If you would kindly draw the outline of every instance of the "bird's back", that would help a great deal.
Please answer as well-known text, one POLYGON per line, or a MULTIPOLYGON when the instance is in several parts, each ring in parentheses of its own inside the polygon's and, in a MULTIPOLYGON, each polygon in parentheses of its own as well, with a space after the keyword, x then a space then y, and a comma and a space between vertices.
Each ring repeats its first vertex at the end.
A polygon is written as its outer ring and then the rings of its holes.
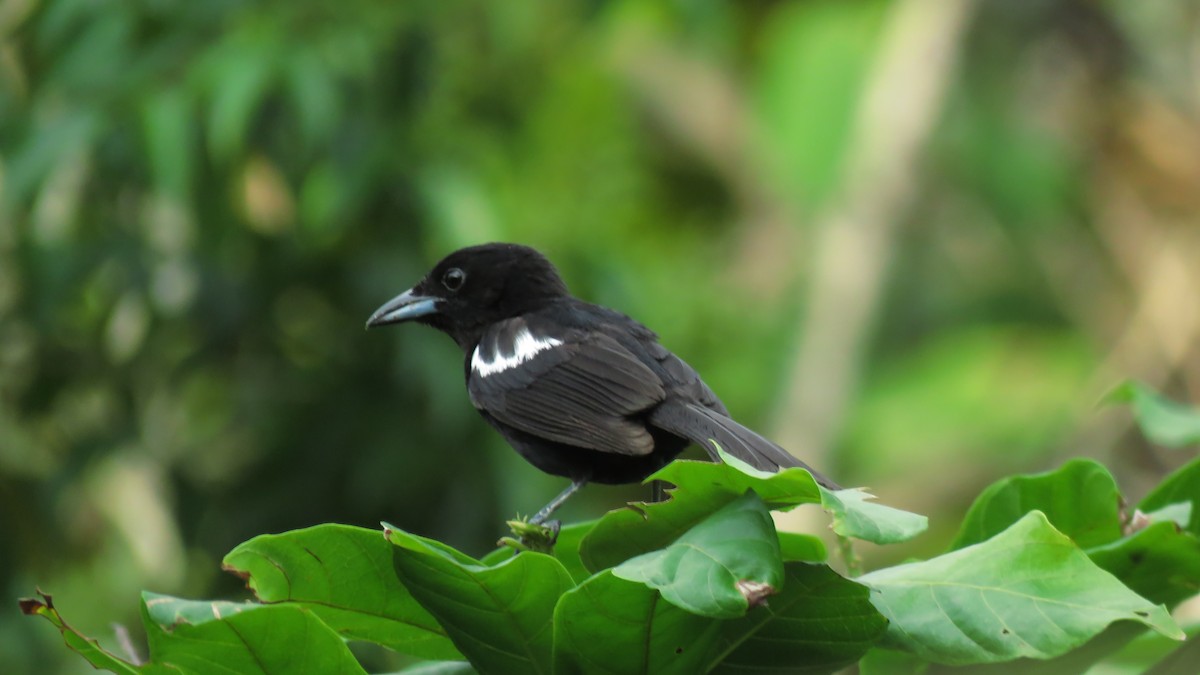
POLYGON ((691 366, 661 344, 656 333, 641 323, 622 313, 603 306, 570 298, 568 311, 577 326, 584 330, 597 330, 611 337, 624 347, 656 375, 667 394, 667 398, 683 399, 700 404, 723 415, 729 414, 718 397, 691 366))

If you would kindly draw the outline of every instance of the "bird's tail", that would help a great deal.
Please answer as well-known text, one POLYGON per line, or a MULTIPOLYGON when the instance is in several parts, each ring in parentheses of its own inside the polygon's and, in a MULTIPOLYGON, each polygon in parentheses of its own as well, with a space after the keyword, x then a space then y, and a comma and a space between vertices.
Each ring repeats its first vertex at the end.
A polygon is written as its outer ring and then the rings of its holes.
POLYGON ((647 420, 654 426, 688 439, 704 448, 715 461, 720 459, 712 444, 714 440, 724 451, 758 469, 766 471, 777 471, 783 468, 798 467, 808 470, 819 484, 831 490, 842 489, 836 483, 792 455, 782 448, 732 419, 706 407, 694 403, 667 401, 654 409, 647 420))

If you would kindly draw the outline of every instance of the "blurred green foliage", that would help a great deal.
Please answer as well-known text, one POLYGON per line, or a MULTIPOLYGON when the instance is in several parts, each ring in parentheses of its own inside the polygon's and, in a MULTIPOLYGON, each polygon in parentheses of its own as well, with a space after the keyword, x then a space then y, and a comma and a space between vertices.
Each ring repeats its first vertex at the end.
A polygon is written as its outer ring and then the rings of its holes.
MULTIPOLYGON (((383 519, 475 552, 493 543, 504 518, 538 505, 560 485, 525 466, 474 415, 459 379, 461 357, 449 341, 417 328, 365 335, 364 317, 451 248, 492 239, 538 246, 559 264, 576 293, 641 318, 702 372, 739 418, 766 431, 789 415, 790 362, 807 331, 814 243, 844 187, 861 107, 904 2, 372 2, 368 0, 4 0, 0 5, 0 582, 11 598, 43 584, 87 634, 106 634, 115 612, 134 623, 138 588, 206 598, 234 588, 215 571, 223 553, 253 535, 331 521, 370 526, 383 519)), ((870 483, 887 502, 925 513, 959 512, 996 471, 1048 465, 1051 455, 1113 455, 1148 485, 1174 461, 1123 437, 1129 414, 1089 409, 1102 389, 1129 375, 1193 401, 1200 386, 1196 313, 1200 155, 1193 44, 1200 13, 1187 3, 1045 2, 974 2, 953 42, 959 46, 902 211, 896 213, 882 285, 847 406, 836 415, 833 455, 817 461, 848 484, 870 483)), ((15 672, 82 671, 49 634, 12 613, 0 615, 0 649, 15 672)), ((639 491, 593 488, 565 516, 592 515, 639 491)))

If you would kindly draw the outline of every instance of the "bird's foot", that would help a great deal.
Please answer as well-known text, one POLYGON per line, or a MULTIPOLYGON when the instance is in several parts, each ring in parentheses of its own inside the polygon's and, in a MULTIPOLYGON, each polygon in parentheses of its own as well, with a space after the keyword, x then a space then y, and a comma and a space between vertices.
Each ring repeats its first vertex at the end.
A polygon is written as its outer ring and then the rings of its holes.
POLYGON ((533 551, 545 553, 552 553, 561 527, 561 522, 557 520, 542 522, 520 518, 507 521, 508 526, 515 537, 504 537, 499 540, 498 545, 511 547, 518 552, 523 551, 533 551))

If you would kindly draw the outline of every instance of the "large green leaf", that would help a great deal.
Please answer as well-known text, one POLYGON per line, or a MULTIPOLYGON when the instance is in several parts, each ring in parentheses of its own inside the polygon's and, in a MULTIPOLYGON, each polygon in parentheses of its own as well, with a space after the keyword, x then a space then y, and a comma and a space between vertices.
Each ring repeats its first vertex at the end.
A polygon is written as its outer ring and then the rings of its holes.
MULTIPOLYGON (((833 491, 817 484, 821 506, 832 518, 831 528, 842 537, 851 537, 878 544, 898 543, 912 538, 924 531, 928 523, 926 517, 872 502, 874 496, 859 487, 833 491)), ((764 486, 774 486, 773 478, 780 474, 758 470, 717 447, 718 452, 726 465, 749 477, 764 481, 764 486)), ((806 491, 795 497, 785 494, 766 501, 778 503, 781 511, 798 504, 809 503, 806 491)), ((790 469, 780 473, 786 473, 802 470, 790 469)))
POLYGON ((146 592, 143 597, 142 614, 150 650, 149 663, 134 665, 100 648, 96 640, 85 636, 67 624, 59 614, 48 594, 40 600, 23 600, 20 607, 28 614, 43 616, 62 632, 66 644, 95 667, 124 675, 161 675, 165 674, 186 675, 282 675, 299 672, 310 672, 334 675, 365 675, 343 640, 312 613, 298 605, 265 605, 250 603, 191 601, 146 592))
POLYGON ((551 673, 553 611, 560 596, 574 586, 570 575, 561 563, 553 557, 535 552, 524 552, 489 567, 440 543, 407 533, 385 524, 385 536, 394 545, 393 566, 399 578, 418 602, 438 620, 458 649, 480 673, 551 673))
POLYGON ((581 583, 592 574, 584 564, 580 555, 580 548, 584 537, 588 534, 598 521, 593 520, 587 522, 571 524, 562 528, 555 543, 553 553, 554 557, 560 561, 570 574, 576 583, 581 583))
POLYGON ((1110 626, 1082 646, 1050 659, 1025 658, 998 663, 977 664, 968 667, 933 664, 911 653, 887 649, 871 649, 858 665, 861 675, 1010 675, 1015 672, 1024 675, 1057 675, 1085 673, 1096 663, 1118 652, 1136 638, 1146 634, 1146 628, 1141 624, 1123 620, 1110 626))
POLYGON ((1088 554, 1095 563, 1115 576, 1136 593, 1149 600, 1171 606, 1200 593, 1200 540, 1190 532, 1182 530, 1175 522, 1155 522, 1130 536, 1105 546, 1087 550, 1088 554))
POLYGON ((692 613, 718 618, 735 618, 743 616, 749 607, 759 604, 767 597, 778 592, 782 584, 783 568, 779 543, 769 511, 755 492, 747 491, 743 496, 722 508, 684 534, 675 542, 664 549, 647 553, 624 562, 612 571, 615 576, 631 581, 640 582, 659 590, 668 601, 692 613))
POLYGON ((796 561, 820 563, 827 559, 827 551, 824 543, 819 537, 795 532, 777 531, 782 559, 786 562, 796 561))
POLYGON ((872 502, 874 496, 860 488, 831 491, 821 487, 822 507, 832 516, 832 528, 838 535, 859 539, 877 544, 888 544, 906 541, 925 531, 929 522, 925 516, 908 512, 872 502))
POLYGON ((682 493, 689 501, 705 503, 710 506, 709 513, 753 490, 771 510, 788 510, 800 505, 821 503, 819 488, 809 472, 799 468, 790 468, 775 472, 760 471, 718 449, 725 462, 715 462, 683 460, 670 463, 646 480, 661 480, 676 486, 669 492, 677 500, 682 493))
POLYGON ((178 625, 189 624, 195 625, 229 617, 235 614, 261 607, 259 603, 222 601, 188 600, 146 591, 142 592, 142 601, 148 618, 162 628, 170 629, 178 625))
POLYGON ((219 617, 192 612, 197 606, 213 604, 181 601, 151 594, 150 598, 180 607, 180 620, 169 626, 161 625, 143 602, 143 622, 147 631, 152 663, 168 667, 164 672, 207 674, 253 675, 284 674, 303 672, 356 675, 365 673, 339 635, 323 623, 310 611, 298 605, 248 605, 246 610, 219 617), (182 620, 185 615, 198 623, 182 620))
POLYGON ((563 595, 555 612, 555 672, 562 674, 663 675, 705 672, 712 661, 712 642, 722 623, 711 619, 687 612, 663 600, 659 593, 643 584, 618 578, 610 571, 604 571, 563 595))
POLYGON ((886 646, 905 649, 934 662, 955 664, 999 662, 1020 657, 1052 658, 1079 646, 1117 620, 1139 621, 1172 638, 1183 635, 1166 610, 1131 592, 1114 577, 1096 566, 1070 539, 1052 527, 1044 514, 1036 510, 988 541, 928 560, 876 571, 858 579, 873 589, 872 601, 890 621, 886 646))
POLYGON ((668 488, 668 500, 655 503, 640 502, 608 512, 598 520, 596 526, 582 538, 578 551, 580 560, 588 571, 595 573, 615 566, 638 555, 662 548, 703 518, 706 514, 704 505, 679 500, 668 488))
POLYGON ((646 480, 662 480, 676 486, 668 491, 669 499, 662 502, 636 504, 607 513, 584 536, 578 552, 583 563, 592 573, 615 566, 631 558, 666 546, 707 516, 753 489, 771 510, 786 510, 805 504, 820 504, 834 516, 834 527, 841 533, 880 543, 893 542, 916 535, 925 527, 925 517, 864 501, 870 496, 858 490, 827 491, 819 487, 805 469, 790 468, 774 473, 759 471, 719 450, 725 462, 719 463, 683 460, 672 462, 646 480))
POLYGON ((821 495, 817 485, 808 472, 801 469, 787 469, 773 474, 761 472, 750 473, 732 464, 679 460, 671 463, 646 480, 664 480, 676 486, 666 491, 670 498, 663 502, 641 503, 606 513, 583 538, 578 551, 582 562, 593 572, 616 566, 628 559, 664 547, 714 512, 752 490, 772 509, 788 508, 807 503, 820 503, 821 495))
POLYGON ((1039 474, 1008 477, 994 483, 982 492, 969 509, 951 549, 955 550, 984 541, 1005 530, 1034 509, 1043 512, 1055 528, 1073 539, 1078 546, 1085 548, 1105 544, 1121 538, 1120 505, 1121 495, 1107 468, 1090 459, 1072 459, 1053 471, 1039 474))
POLYGON ((825 566, 791 562, 786 565, 782 591, 738 620, 721 620, 698 616, 662 600, 659 594, 641 584, 626 581, 604 571, 563 596, 555 615, 555 654, 557 673, 641 674, 710 672, 727 673, 832 673, 859 659, 886 629, 886 621, 870 603, 868 588, 843 578, 825 566))
POLYGON ((1139 503, 1138 508, 1145 512, 1157 511, 1173 504, 1187 503, 1191 504, 1190 519, 1186 527, 1192 534, 1200 536, 1200 457, 1188 463, 1168 476, 1139 503))
POLYGON ((891 649, 871 648, 858 663, 858 675, 923 675, 931 670, 928 663, 911 653, 891 649))
POLYGON ((290 602, 306 607, 346 638, 374 642, 403 653, 427 659, 456 659, 461 657, 440 625, 412 596, 397 577, 392 564, 393 548, 378 531, 342 525, 321 525, 276 535, 262 535, 239 545, 224 558, 224 568, 246 578, 249 586, 261 601, 267 603, 290 602))
POLYGON ((753 609, 742 619, 723 622, 718 644, 720 664, 714 673, 811 674, 835 672, 856 661, 882 636, 888 622, 871 603, 869 588, 838 575, 826 566, 789 562, 785 567, 785 579, 782 592, 770 598, 765 606, 753 609))
POLYGON ((1119 386, 1108 396, 1109 400, 1126 402, 1130 403, 1139 426, 1148 439, 1156 444, 1168 447, 1182 447, 1200 444, 1200 409, 1181 404, 1165 397, 1143 383, 1132 381, 1127 381, 1119 386))

